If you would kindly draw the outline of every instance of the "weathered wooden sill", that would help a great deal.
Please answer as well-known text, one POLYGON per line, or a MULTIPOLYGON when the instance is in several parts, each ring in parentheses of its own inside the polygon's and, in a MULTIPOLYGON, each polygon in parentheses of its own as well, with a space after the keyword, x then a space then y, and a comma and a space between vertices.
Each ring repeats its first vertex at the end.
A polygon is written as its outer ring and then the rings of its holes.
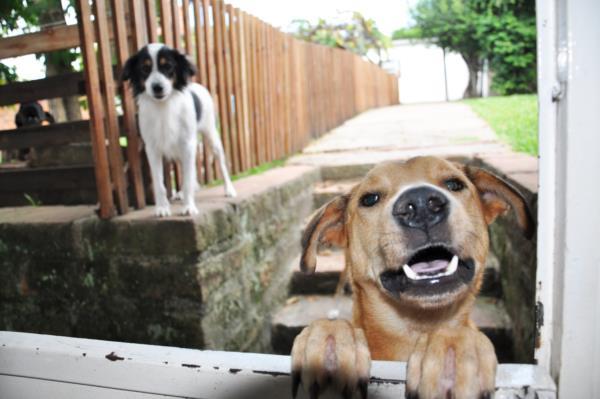
MULTIPOLYGON (((290 360, 288 356, 247 353, 193 350, 180 348, 125 343, 13 332, 0 332, 0 397, 5 399, 50 398, 151 398, 159 397, 188 398, 290 398, 290 360)), ((547 373, 536 365, 502 364, 498 368, 496 398, 556 398, 555 384, 547 373)), ((372 376, 369 388, 369 398, 404 398, 405 363, 374 361, 372 369, 372 376)), ((322 398, 338 397, 329 393, 322 398)))

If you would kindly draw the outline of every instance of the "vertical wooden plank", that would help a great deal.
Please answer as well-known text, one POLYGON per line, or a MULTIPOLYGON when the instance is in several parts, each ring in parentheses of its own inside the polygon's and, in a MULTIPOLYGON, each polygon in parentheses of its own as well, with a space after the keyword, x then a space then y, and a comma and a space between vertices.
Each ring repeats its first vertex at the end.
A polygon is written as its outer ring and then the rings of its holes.
MULTIPOLYGON (((204 62, 206 63, 207 81, 207 87, 212 95, 215 103, 215 112, 218 110, 219 104, 217 93, 217 83, 215 62, 214 39, 214 22, 211 26, 212 14, 211 6, 208 0, 202 0, 202 7, 204 26, 204 32, 205 46, 204 44, 205 55, 204 62)), ((204 147, 204 160, 205 176, 206 182, 212 181, 215 175, 215 163, 211 161, 213 158, 212 151, 206 144, 204 147)))
POLYGON ((112 67, 112 63, 108 25, 106 16, 107 12, 105 0, 94 0, 94 12, 96 20, 96 25, 98 37, 98 46, 100 58, 101 76, 101 89, 104 96, 105 110, 105 121, 107 128, 109 166, 111 171, 111 178, 113 182, 118 210, 122 214, 127 213, 129 209, 127 194, 127 188, 125 179, 121 149, 119 142, 120 131, 116 111, 115 100, 114 96, 115 90, 112 67))
POLYGON ((194 27, 196 51, 196 64, 198 71, 197 81, 204 86, 208 88, 207 65, 206 52, 205 48, 206 44, 203 21, 203 12, 200 0, 193 0, 194 10, 194 27))
POLYGON ((284 41, 284 77, 285 99, 284 104, 285 126, 285 156, 291 156, 293 153, 292 145, 293 133, 293 128, 291 116, 291 112, 294 107, 294 101, 292 93, 291 80, 292 57, 293 57, 291 45, 291 35, 284 35, 283 39, 284 41))
POLYGON ((273 74, 277 79, 271 79, 272 93, 272 99, 271 106, 274 107, 275 111, 272 115, 273 125, 273 129, 272 133, 274 150, 273 160, 280 159, 280 139, 281 135, 280 128, 281 115, 279 107, 280 107, 280 96, 281 84, 279 63, 280 53, 280 49, 278 41, 277 32, 275 28, 269 25, 269 29, 271 40, 271 47, 272 51, 271 66, 273 74))
POLYGON ((261 135, 261 141, 260 148, 262 153, 261 156, 261 163, 270 161, 270 149, 269 142, 270 122, 268 112, 268 82, 269 78, 268 63, 268 52, 266 36, 266 25, 260 20, 258 20, 258 25, 261 44, 260 51, 260 62, 259 66, 261 98, 261 118, 262 122, 261 135))
POLYGON ((237 145, 238 169, 238 173, 247 169, 246 154, 245 147, 246 149, 244 122, 244 110, 242 85, 241 78, 244 61, 240 49, 240 18, 239 9, 235 9, 229 4, 227 8, 229 15, 230 24, 229 28, 231 53, 231 61, 233 76, 233 92, 235 104, 236 140, 237 145))
POLYGON ((240 62, 240 72, 241 110, 241 122, 243 138, 243 149, 244 169, 247 170, 253 167, 252 166, 250 140, 250 119, 248 106, 249 106, 248 100, 249 96, 248 87, 248 49, 247 36, 246 21, 244 13, 239 9, 235 9, 238 24, 237 25, 237 33, 239 50, 238 50, 240 62))
POLYGON ((104 219, 112 217, 115 213, 115 209, 113 200, 112 185, 110 179, 109 165, 106 147, 105 127, 103 121, 103 106, 100 93, 98 68, 94 45, 94 26, 91 19, 91 10, 88 0, 77 0, 78 27, 84 64, 84 71, 90 118, 90 129, 95 175, 99 204, 99 216, 104 219))
POLYGON ((263 22, 265 47, 265 66, 264 70, 265 74, 264 78, 265 86, 265 105, 267 124, 267 145, 268 151, 267 162, 273 161, 275 157, 274 150, 274 143, 273 136, 274 128, 273 124, 274 118, 274 113, 272 112, 273 82, 272 76, 273 76, 272 64, 273 50, 271 39, 271 33, 268 25, 263 22))
POLYGON ((217 88, 219 103, 219 118, 221 130, 221 136, 228 161, 232 158, 231 144, 229 138, 229 108, 228 104, 229 100, 227 89, 226 76, 226 70, 223 45, 224 41, 223 15, 222 0, 211 0, 211 4, 213 13, 214 29, 214 35, 217 81, 217 88))
POLYGON ((160 5, 161 17, 160 15, 161 23, 161 27, 162 39, 163 43, 170 47, 174 47, 173 27, 173 23, 171 13, 171 0, 160 0, 160 5))
MULTIPOLYGON (((182 39, 182 30, 181 11, 179 1, 181 0, 170 0, 173 25, 172 24, 173 34, 173 45, 177 50, 181 52, 185 52, 185 48, 182 39)), ((179 161, 174 161, 173 166, 176 188, 177 191, 181 191, 183 182, 182 170, 179 161)), ((189 0, 183 0, 183 3, 189 2, 189 0)))
POLYGON ((241 112, 243 131, 244 153, 245 164, 243 169, 247 170, 252 167, 250 140, 250 129, 249 100, 249 75, 248 48, 249 44, 247 41, 248 37, 247 33, 246 16, 241 10, 236 8, 235 10, 238 21, 239 52, 240 66, 240 89, 242 94, 241 103, 241 112))
POLYGON ((129 3, 130 7, 129 11, 130 21, 129 28, 132 34, 132 44, 133 46, 132 51, 134 52, 140 49, 144 45, 148 42, 147 33, 145 29, 145 25, 143 15, 143 4, 141 0, 131 0, 129 3))
MULTIPOLYGON (((173 23, 172 27, 173 31, 173 43, 174 48, 178 49, 179 51, 184 52, 184 46, 182 40, 182 33, 181 12, 179 2, 179 0, 170 0, 171 6, 171 11, 173 23)), ((187 0, 183 0, 184 2, 187 0)))
MULTIPOLYGON (((194 37, 192 37, 192 32, 188 0, 184 0, 184 27, 186 38, 186 52, 191 55, 195 47, 195 60, 197 71, 196 77, 194 75, 194 80, 207 88, 206 67, 204 45, 205 47, 204 32, 202 22, 202 12, 201 5, 199 0, 193 0, 193 33, 194 37)), ((203 144, 199 142, 196 160, 198 183, 206 182, 206 169, 204 166, 203 144)))
POLYGON ((256 166, 260 164, 259 140, 259 104, 257 63, 259 48, 256 36, 256 22, 254 16, 246 15, 247 34, 247 41, 249 42, 248 53, 248 62, 249 68, 248 72, 249 92, 249 109, 251 134, 250 137, 252 160, 252 166, 256 166))
POLYGON ((228 5, 222 4, 222 14, 223 42, 224 56, 227 99, 227 106, 229 122, 229 138, 231 149, 231 161, 233 174, 240 173, 240 166, 239 147, 236 118, 234 113, 236 112, 234 98, 234 68, 232 64, 232 50, 231 45, 232 23, 232 5, 228 5))
POLYGON ((271 35, 273 54, 271 61, 273 70, 273 78, 271 79, 273 96, 271 105, 274 111, 272 113, 274 124, 273 136, 274 146, 274 159, 281 159, 281 139, 283 133, 281 129, 282 112, 281 111, 281 89, 282 85, 280 61, 281 51, 278 31, 273 27, 269 25, 269 30, 271 35))
MULTIPOLYGON (((185 51, 188 56, 192 57, 194 49, 192 33, 192 29, 190 17, 191 17, 190 12, 190 0, 183 0, 182 8, 183 12, 184 39, 185 43, 185 51)), ((200 24, 199 20, 195 23, 200 24)))
POLYGON ((155 0, 145 0, 146 18, 146 23, 148 30, 148 38, 149 42, 154 43, 158 42, 158 32, 156 7, 155 0))
MULTIPOLYGON (((121 86, 121 94, 124 117, 124 122, 127 138, 127 159, 129 172, 135 198, 135 206, 139 209, 144 208, 146 204, 141 167, 141 163, 139 151, 140 145, 136 121, 136 111, 134 102, 131 91, 128 86, 121 86)), ((117 62, 119 66, 123 66, 130 54, 127 43, 127 37, 124 4, 121 0, 111 0, 112 11, 114 27, 114 37, 116 46, 117 62)), ((133 36, 138 36, 141 32, 135 32, 133 36)), ((131 3, 137 3, 137 0, 133 0, 131 3)))
MULTIPOLYGON (((162 41, 166 46, 174 47, 174 38, 171 0, 160 0, 160 17, 161 25, 162 41)), ((172 177, 173 170, 172 166, 167 159, 163 160, 164 168, 164 177, 167 194, 170 198, 173 194, 173 175, 172 177)))

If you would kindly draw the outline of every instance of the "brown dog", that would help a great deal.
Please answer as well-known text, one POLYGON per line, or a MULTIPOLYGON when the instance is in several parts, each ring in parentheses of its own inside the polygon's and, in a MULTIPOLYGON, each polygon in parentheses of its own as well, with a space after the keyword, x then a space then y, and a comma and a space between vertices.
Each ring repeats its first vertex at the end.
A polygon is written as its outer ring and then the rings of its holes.
POLYGON ((315 270, 317 249, 322 244, 335 245, 345 248, 346 263, 353 294, 353 320, 318 320, 303 330, 295 340, 292 352, 292 390, 295 397, 300 381, 314 399, 329 384, 350 398, 357 389, 366 398, 371 359, 407 361, 406 398, 490 398, 494 391, 497 360, 491 341, 470 321, 469 316, 481 284, 489 243, 487 226, 499 215, 512 208, 516 213, 519 225, 528 237, 532 235, 534 226, 525 201, 513 187, 486 171, 432 157, 418 157, 405 162, 387 162, 376 167, 346 195, 339 196, 318 210, 303 234, 301 268, 309 273, 315 270))

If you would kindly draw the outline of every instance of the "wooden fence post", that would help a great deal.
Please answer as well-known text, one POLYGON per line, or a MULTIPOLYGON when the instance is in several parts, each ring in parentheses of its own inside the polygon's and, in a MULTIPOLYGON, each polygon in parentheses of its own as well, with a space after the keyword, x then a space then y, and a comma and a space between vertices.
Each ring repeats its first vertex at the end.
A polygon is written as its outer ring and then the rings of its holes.
POLYGON ((117 202, 117 206, 120 213, 127 213, 129 207, 122 155, 119 139, 120 139, 120 130, 116 112, 115 96, 115 91, 109 35, 107 20, 106 16, 107 12, 105 0, 94 0, 94 9, 98 38, 98 48, 100 59, 100 69, 102 78, 100 84, 105 105, 104 112, 104 119, 107 129, 107 135, 109 152, 108 154, 110 171, 117 202))
MULTIPOLYGON (((132 184, 135 197, 136 208, 140 209, 146 206, 139 150, 140 148, 140 143, 136 121, 136 110, 132 94, 128 87, 122 85, 121 90, 121 94, 124 117, 124 122, 127 138, 127 161, 130 178, 132 184)), ((111 0, 116 45, 117 61, 119 65, 124 65, 129 55, 124 6, 123 2, 119 0, 111 0)), ((139 2, 136 0, 132 0, 132 4, 139 2)))
POLYGON ((84 65, 84 71, 90 118, 90 130, 95 174, 99 203, 99 217, 104 218, 112 217, 115 213, 113 200, 112 185, 110 178, 108 156, 106 146, 106 135, 103 117, 103 106, 100 91, 100 80, 94 44, 94 26, 91 19, 92 14, 88 0, 77 0, 78 16, 78 25, 84 65))

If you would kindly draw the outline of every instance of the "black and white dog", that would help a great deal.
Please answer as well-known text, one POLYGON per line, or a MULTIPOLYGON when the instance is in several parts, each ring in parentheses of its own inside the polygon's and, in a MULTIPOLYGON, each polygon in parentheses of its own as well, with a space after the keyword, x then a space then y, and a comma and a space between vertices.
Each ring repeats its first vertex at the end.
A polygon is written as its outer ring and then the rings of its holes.
POLYGON ((221 141, 216 126, 216 117, 212 97, 205 87, 187 80, 195 74, 195 69, 185 56, 176 50, 159 43, 152 43, 142 48, 139 52, 128 59, 122 73, 122 79, 130 82, 137 101, 139 125, 152 175, 154 195, 156 204, 155 214, 160 217, 171 215, 163 178, 163 157, 181 162, 183 173, 183 205, 182 214, 194 215, 199 212, 195 204, 194 195, 197 183, 196 156, 199 132, 203 134, 219 162, 227 196, 234 197, 236 193, 229 175, 221 141))

